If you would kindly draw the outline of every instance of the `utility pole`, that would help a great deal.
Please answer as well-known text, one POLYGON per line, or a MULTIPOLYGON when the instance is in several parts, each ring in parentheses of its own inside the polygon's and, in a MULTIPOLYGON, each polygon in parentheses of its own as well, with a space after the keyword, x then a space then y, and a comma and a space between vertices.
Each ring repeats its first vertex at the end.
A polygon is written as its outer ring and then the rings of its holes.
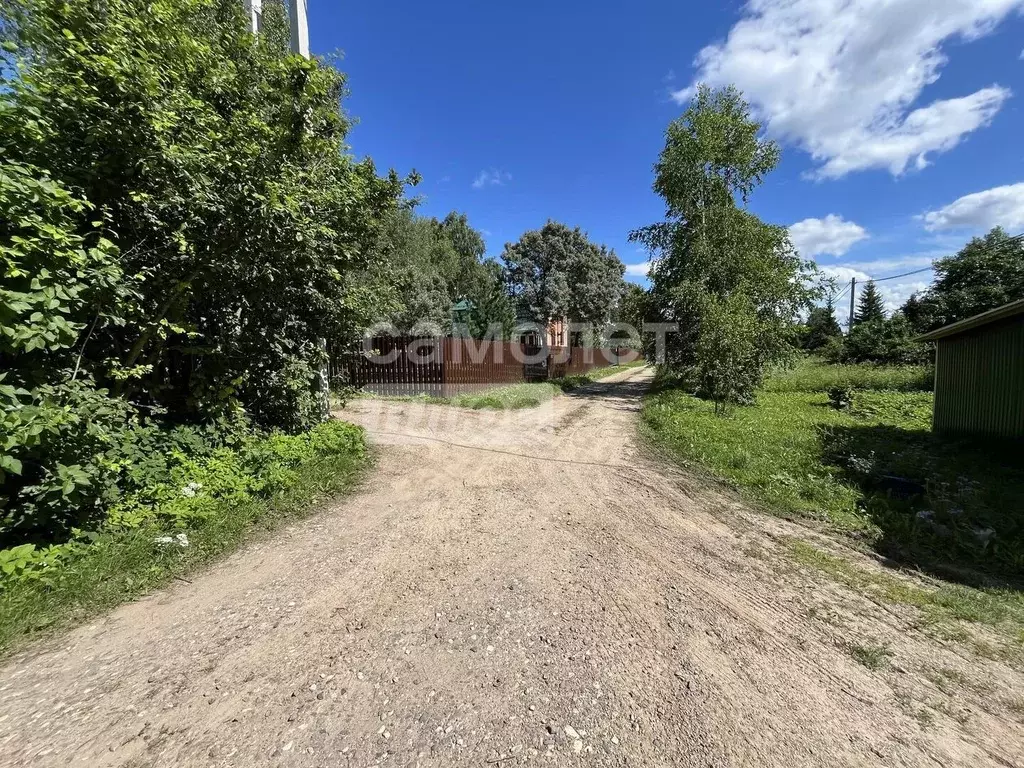
POLYGON ((856 281, 856 277, 851 278, 851 283, 850 306, 848 322, 848 332, 852 331, 854 321, 855 305, 856 281))

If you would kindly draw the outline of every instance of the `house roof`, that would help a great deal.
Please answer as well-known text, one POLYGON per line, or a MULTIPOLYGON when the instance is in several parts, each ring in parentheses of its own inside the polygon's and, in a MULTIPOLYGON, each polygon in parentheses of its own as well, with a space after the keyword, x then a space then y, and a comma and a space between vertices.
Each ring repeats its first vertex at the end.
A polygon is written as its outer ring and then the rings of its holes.
POLYGON ((1020 299, 997 308, 940 328, 918 337, 917 341, 934 341, 981 327, 1000 320, 1024 314, 1024 299, 1020 299))

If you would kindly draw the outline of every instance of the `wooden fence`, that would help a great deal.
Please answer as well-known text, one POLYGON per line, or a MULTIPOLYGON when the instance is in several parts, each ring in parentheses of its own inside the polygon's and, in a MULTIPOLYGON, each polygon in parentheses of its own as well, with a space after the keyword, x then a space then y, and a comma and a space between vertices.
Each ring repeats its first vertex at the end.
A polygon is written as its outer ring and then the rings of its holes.
POLYGON ((382 395, 427 395, 446 397, 502 385, 545 380, 584 373, 592 369, 616 364, 629 350, 576 347, 534 347, 506 341, 486 341, 458 338, 408 337, 379 337, 359 349, 337 350, 331 356, 331 378, 382 395))

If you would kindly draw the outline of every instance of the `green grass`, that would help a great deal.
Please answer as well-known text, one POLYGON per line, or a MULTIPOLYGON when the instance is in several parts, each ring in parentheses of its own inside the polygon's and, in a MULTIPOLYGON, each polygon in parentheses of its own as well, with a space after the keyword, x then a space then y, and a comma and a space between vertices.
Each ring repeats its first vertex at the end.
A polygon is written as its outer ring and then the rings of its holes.
POLYGON ((585 385, 633 368, 641 367, 647 364, 643 359, 619 365, 612 365, 594 369, 585 373, 555 379, 553 383, 563 391, 571 391, 585 385))
POLYGON ((883 390, 907 392, 931 391, 933 387, 934 373, 930 367, 920 366, 879 366, 867 364, 847 365, 831 365, 814 358, 802 358, 791 368, 778 370, 766 380, 764 391, 781 393, 796 392, 826 392, 832 387, 848 385, 858 389, 883 390))
POLYGON ((474 392, 445 397, 422 394, 418 395, 380 395, 361 391, 356 397, 406 402, 453 406, 474 409, 508 410, 535 407, 551 399, 562 391, 552 382, 538 382, 536 383, 520 383, 490 387, 474 392))
POLYGON ((793 540, 789 542, 789 553, 796 562, 826 574, 834 580, 880 601, 918 608, 927 622, 936 623, 958 621, 983 624, 1005 629, 1008 636, 1020 641, 1019 631, 1024 627, 1024 596, 1018 590, 1002 589, 978 589, 957 584, 938 582, 931 588, 916 585, 907 580, 891 574, 864 569, 843 558, 825 552, 803 541, 793 540))
POLYGON ((888 666, 889 658, 892 654, 890 650, 884 646, 872 644, 863 645, 854 643, 847 646, 847 650, 852 657, 859 663, 871 670, 879 670, 888 666))
MULTIPOLYGON (((870 520, 857 508, 862 492, 843 481, 821 459, 819 426, 854 424, 853 416, 829 408, 826 395, 803 392, 784 393, 764 392, 759 396, 757 406, 737 409, 728 417, 715 416, 714 405, 675 389, 649 396, 643 411, 644 428, 676 457, 705 466, 772 510, 786 514, 828 521, 845 530, 865 530, 871 528, 870 520)), ((922 428, 930 416, 931 395, 917 392, 894 404, 884 393, 873 393, 860 399, 863 407, 877 410, 894 406, 910 421, 922 428)))
POLYGON ((318 503, 352 487, 368 463, 364 455, 332 454, 307 462, 296 469, 294 479, 286 489, 267 499, 250 498, 239 503, 225 499, 203 527, 185 531, 189 547, 157 547, 154 538, 172 532, 151 525, 124 533, 102 533, 84 554, 44 582, 18 581, 0 588, 0 657, 9 654, 33 638, 72 625, 135 598, 188 573, 233 550, 262 531, 270 531, 286 523, 307 516, 317 509, 318 503))
MULTIPOLYGON (((725 417, 715 415, 713 405, 677 389, 658 387, 644 400, 643 431, 673 459, 723 478, 748 498, 785 517, 814 519, 901 563, 958 584, 917 606, 930 611, 940 604, 948 617, 990 623, 1004 616, 1015 626, 1024 627, 1021 579, 1024 570, 1024 475, 1016 458, 1020 448, 980 442, 946 440, 930 433, 932 393, 916 390, 926 372, 915 368, 877 369, 858 366, 831 366, 811 360, 771 377, 753 406, 736 408, 725 417), (840 411, 830 407, 824 388, 855 384, 863 388, 855 390, 852 409, 840 411), (911 481, 921 492, 902 499, 890 493, 890 476, 911 481), (1006 587, 1002 592, 979 591, 968 587, 1006 587)), ((897 580, 887 584, 882 596, 895 602, 921 603, 919 593, 899 593, 897 580)))
POLYGON ((464 408, 505 410, 535 407, 551 399, 561 390, 551 382, 513 384, 484 390, 479 392, 462 394, 449 398, 431 398, 429 402, 438 402, 464 408))

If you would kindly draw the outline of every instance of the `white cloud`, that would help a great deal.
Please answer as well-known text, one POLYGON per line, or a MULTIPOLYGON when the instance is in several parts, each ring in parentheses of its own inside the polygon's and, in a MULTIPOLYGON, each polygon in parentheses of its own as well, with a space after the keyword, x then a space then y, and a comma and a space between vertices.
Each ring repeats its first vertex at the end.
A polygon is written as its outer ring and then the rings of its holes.
POLYGON ((998 187, 964 196, 938 210, 928 212, 919 217, 923 222, 926 229, 934 231, 952 229, 988 230, 995 226, 1000 226, 1013 230, 1024 229, 1024 182, 998 187))
POLYGON ((625 264, 625 271, 626 275, 637 277, 647 277, 652 263, 649 260, 644 262, 635 264, 625 264))
POLYGON ((949 251, 936 251, 925 253, 876 259, 869 261, 846 264, 846 266, 877 277, 885 277, 893 273, 899 273, 929 267, 936 259, 950 255, 949 251))
POLYGON ((805 258, 826 254, 840 256, 844 254, 856 243, 869 237, 866 230, 856 223, 844 220, 841 216, 830 214, 823 219, 809 218, 796 223, 789 227, 790 240, 798 252, 805 258))
MULTIPOLYGON (((1009 14, 1024 5, 1022 0, 749 0, 739 21, 731 29, 726 40, 704 48, 695 61, 697 80, 718 86, 733 83, 746 95, 772 135, 802 147, 819 163, 816 176, 834 179, 855 171, 881 167, 898 176, 911 164, 918 168, 926 166, 928 153, 950 151, 968 134, 988 124, 1011 94, 1009 90, 994 84, 965 95, 914 107, 924 88, 936 82, 947 59, 942 47, 954 41, 973 41, 988 34, 1009 14)), ((680 104, 690 100, 694 85, 672 94, 680 104)))
POLYGON ((473 189, 481 189, 490 186, 501 186, 510 181, 512 177, 510 173, 496 169, 485 169, 480 172, 472 184, 473 189))

